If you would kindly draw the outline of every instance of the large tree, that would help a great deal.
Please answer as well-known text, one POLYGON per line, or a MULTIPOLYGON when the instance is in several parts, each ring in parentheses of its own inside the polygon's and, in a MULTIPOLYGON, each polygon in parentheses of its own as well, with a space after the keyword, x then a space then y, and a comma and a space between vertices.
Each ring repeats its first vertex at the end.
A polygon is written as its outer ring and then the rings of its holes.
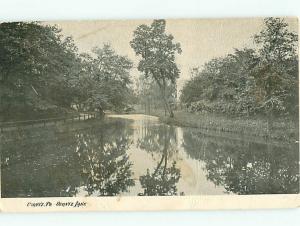
POLYGON ((6 120, 14 115, 22 113, 25 118, 42 112, 57 111, 60 109, 70 107, 72 100, 72 93, 75 92, 74 87, 69 82, 71 78, 75 76, 75 68, 77 57, 77 50, 72 39, 68 37, 63 39, 59 29, 54 26, 45 26, 34 22, 30 23, 16 22, 14 23, 4 23, 0 24, 0 78, 1 118, 6 120))
POLYGON ((80 91, 77 96, 76 103, 79 109, 92 110, 96 110, 103 114, 105 110, 121 111, 130 103, 132 94, 130 87, 131 83, 129 72, 132 66, 132 62, 126 56, 122 56, 116 53, 110 45, 106 44, 101 48, 96 46, 92 51, 94 55, 86 54, 81 54, 81 63, 82 67, 79 74, 80 74, 77 86, 80 87, 80 91))
POLYGON ((138 70, 145 74, 145 78, 151 77, 158 85, 164 102, 165 108, 169 113, 170 117, 174 117, 174 114, 167 97, 166 93, 166 89, 168 86, 176 84, 176 80, 179 76, 180 72, 175 62, 175 57, 176 53, 181 53, 181 49, 179 43, 174 42, 174 37, 170 34, 166 34, 166 24, 165 20, 154 20, 150 26, 143 24, 138 26, 133 35, 133 39, 130 43, 136 54, 141 57, 141 59, 138 66, 138 70))
POLYGON ((298 38, 297 34, 292 32, 288 29, 288 25, 282 18, 271 18, 273 17, 264 19, 265 28, 258 34, 254 38, 255 43, 260 46, 259 51, 260 62, 254 70, 253 75, 255 77, 256 85, 256 97, 260 108, 267 114, 269 127, 271 129, 274 113, 286 112, 291 113, 294 109, 298 109, 298 105, 297 101, 298 95, 297 96, 298 90, 297 86, 298 82, 298 58, 297 54, 298 48, 297 44, 298 38))
POLYGON ((290 31, 288 25, 283 19, 277 18, 266 18, 264 21, 264 27, 260 33, 254 36, 255 49, 236 49, 233 53, 219 58, 213 59, 207 63, 201 68, 195 68, 192 72, 192 78, 185 85, 182 90, 181 101, 190 111, 195 112, 207 111, 231 115, 242 115, 246 116, 258 114, 267 118, 270 130, 275 116, 289 116, 297 117, 298 107, 298 70, 297 35, 290 31))
POLYGON ((105 109, 114 110, 122 110, 127 106, 131 95, 129 70, 132 68, 132 62, 125 56, 118 55, 109 45, 105 45, 101 48, 97 47, 92 50, 92 54, 79 54, 76 45, 71 37, 64 37, 56 26, 50 26, 34 22, 30 23, 16 22, 18 23, 0 23, 0 116, 1 120, 23 119, 54 116, 73 111, 72 107, 76 105, 78 111, 85 110, 99 110, 102 114, 105 109))

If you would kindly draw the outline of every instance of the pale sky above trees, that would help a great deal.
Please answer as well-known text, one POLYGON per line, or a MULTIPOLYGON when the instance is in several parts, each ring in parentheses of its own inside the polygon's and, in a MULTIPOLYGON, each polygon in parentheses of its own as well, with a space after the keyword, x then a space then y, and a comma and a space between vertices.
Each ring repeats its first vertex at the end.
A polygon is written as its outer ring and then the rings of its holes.
MULTIPOLYGON (((213 58, 223 56, 234 51, 234 48, 244 48, 242 47, 254 48, 253 38, 254 34, 258 33, 263 27, 263 18, 252 19, 247 18, 243 19, 200 19, 166 20, 166 27, 167 33, 171 33, 174 37, 175 41, 181 43, 182 54, 177 56, 176 61, 181 71, 180 77, 177 81, 179 91, 187 79, 189 79, 190 74, 189 72, 191 68, 200 66, 207 62, 213 58)), ((96 46, 103 46, 103 43, 110 43, 117 53, 128 56, 134 63, 134 68, 138 63, 138 59, 129 43, 132 39, 134 31, 138 25, 143 24, 149 25, 153 20, 103 20, 99 21, 63 21, 47 22, 47 24, 57 24, 62 30, 62 34, 73 37, 76 45, 78 46, 80 52, 91 52, 91 49, 96 46)), ((285 18, 291 30, 297 32, 297 18, 285 18)), ((135 68, 131 71, 132 77, 137 77, 139 72, 135 68)))

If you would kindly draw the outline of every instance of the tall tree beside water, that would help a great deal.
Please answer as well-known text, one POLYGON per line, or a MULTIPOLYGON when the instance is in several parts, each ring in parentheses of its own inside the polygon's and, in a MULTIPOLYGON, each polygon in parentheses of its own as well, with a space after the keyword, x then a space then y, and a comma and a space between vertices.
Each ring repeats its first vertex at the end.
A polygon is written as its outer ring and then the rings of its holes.
POLYGON ((136 54, 136 55, 141 56, 141 59, 138 66, 138 70, 143 73, 147 79, 149 77, 154 80, 159 87, 162 99, 163 99, 165 109, 169 112, 170 118, 174 116, 173 110, 169 102, 167 97, 166 92, 167 87, 176 84, 176 80, 179 76, 180 71, 177 66, 175 62, 175 57, 176 53, 181 54, 182 51, 179 43, 174 42, 174 37, 170 34, 166 34, 166 24, 165 20, 154 20, 150 26, 143 24, 138 26, 133 35, 133 39, 130 43, 136 54))
POLYGON ((258 109, 262 109, 268 118, 268 124, 271 128, 274 114, 289 114, 297 112, 298 106, 298 58, 297 54, 298 48, 297 43, 298 39, 298 35, 288 30, 288 24, 283 19, 277 18, 266 18, 264 21, 265 27, 261 32, 254 37, 255 43, 260 46, 259 51, 259 62, 253 70, 253 74, 255 81, 256 88, 255 92, 258 105, 258 109))

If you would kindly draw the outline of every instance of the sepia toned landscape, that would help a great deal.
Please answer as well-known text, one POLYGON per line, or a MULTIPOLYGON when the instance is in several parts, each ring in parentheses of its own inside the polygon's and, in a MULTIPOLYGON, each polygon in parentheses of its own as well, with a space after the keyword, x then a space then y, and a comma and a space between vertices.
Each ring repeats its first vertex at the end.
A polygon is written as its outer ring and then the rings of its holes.
POLYGON ((299 194, 299 107, 298 18, 269 18, 152 20, 66 21, 43 22, 13 22, 0 24, 0 137, 1 159, 1 198, 51 197, 158 196, 287 194, 299 194))

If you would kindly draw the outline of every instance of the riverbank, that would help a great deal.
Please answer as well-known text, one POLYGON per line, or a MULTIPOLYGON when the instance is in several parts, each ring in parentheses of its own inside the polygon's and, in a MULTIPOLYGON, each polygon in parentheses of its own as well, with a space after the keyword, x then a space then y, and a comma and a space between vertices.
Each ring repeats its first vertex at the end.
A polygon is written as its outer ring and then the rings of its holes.
POLYGON ((298 126, 295 122, 284 119, 276 119, 273 123, 273 128, 271 132, 268 131, 267 120, 263 119, 251 118, 229 118, 224 116, 220 116, 209 114, 195 114, 183 111, 174 111, 175 116, 172 118, 165 116, 163 111, 154 110, 149 114, 158 117, 163 122, 172 125, 184 127, 188 127, 197 128, 219 132, 224 132, 263 138, 266 139, 273 139, 286 142, 291 142, 293 143, 299 140, 298 126))
MULTIPOLYGON (((41 124, 36 124, 28 126, 24 126, 14 129, 9 129, 3 130, 0 134, 0 143, 15 142, 19 140, 22 140, 30 138, 39 138, 42 136, 49 137, 47 138, 52 139, 54 134, 66 134, 66 136, 71 135, 75 132, 83 130, 88 130, 92 128, 97 128, 109 126, 111 124, 111 120, 107 119, 99 119, 91 118, 84 121, 79 121, 79 120, 72 122, 68 122, 66 123, 62 121, 50 124, 44 126, 41 124)), ((41 141, 39 142, 44 142, 44 138, 43 140, 37 139, 41 141)))

